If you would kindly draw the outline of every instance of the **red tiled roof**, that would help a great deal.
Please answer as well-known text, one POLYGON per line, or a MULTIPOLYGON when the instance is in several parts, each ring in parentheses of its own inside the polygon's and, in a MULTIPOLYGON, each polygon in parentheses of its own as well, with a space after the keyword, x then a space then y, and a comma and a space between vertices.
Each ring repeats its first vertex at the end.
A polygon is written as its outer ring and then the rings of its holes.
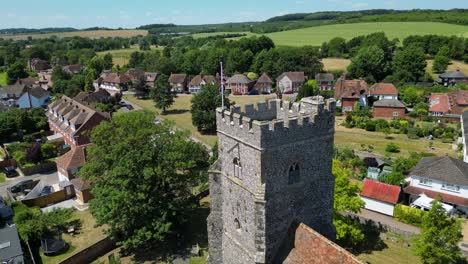
POLYGON ((367 179, 366 178, 361 194, 359 195, 388 203, 396 204, 398 201, 400 193, 400 187, 379 182, 367 179))
POLYGON ((83 166, 85 162, 86 158, 86 146, 81 146, 72 149, 63 155, 57 158, 55 162, 61 167, 67 170, 73 168, 78 168, 83 166))
POLYGON ((443 202, 447 202, 453 204, 463 206, 468 206, 468 199, 466 198, 461 197, 438 192, 412 186, 408 186, 403 189, 403 191, 410 194, 419 195, 423 193, 427 196, 431 198, 436 199, 440 196, 442 198, 443 202))
POLYGON ((429 112, 433 112, 448 113, 451 109, 449 101, 449 98, 447 94, 435 94, 437 95, 432 95, 429 100, 430 105, 429 112))
POLYGON ((103 82, 110 83, 114 83, 121 84, 130 83, 131 81, 131 77, 125 74, 111 73, 104 77, 103 82))
POLYGON ((369 95, 393 95, 397 96, 398 95, 398 91, 396 87, 393 84, 389 83, 375 83, 369 90, 369 95))
POLYGON ((462 106, 467 106, 468 104, 468 90, 458 90, 451 93, 450 92, 450 97, 452 97, 455 104, 462 106))

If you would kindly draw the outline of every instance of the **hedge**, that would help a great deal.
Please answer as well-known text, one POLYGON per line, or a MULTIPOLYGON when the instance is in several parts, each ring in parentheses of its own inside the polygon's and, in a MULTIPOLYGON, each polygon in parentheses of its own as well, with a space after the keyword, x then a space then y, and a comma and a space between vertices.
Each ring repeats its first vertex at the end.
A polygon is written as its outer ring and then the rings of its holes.
POLYGON ((419 209, 399 204, 398 203, 395 207, 394 212, 394 218, 404 223, 405 223, 420 227, 422 223, 422 220, 423 216, 428 212, 419 209))

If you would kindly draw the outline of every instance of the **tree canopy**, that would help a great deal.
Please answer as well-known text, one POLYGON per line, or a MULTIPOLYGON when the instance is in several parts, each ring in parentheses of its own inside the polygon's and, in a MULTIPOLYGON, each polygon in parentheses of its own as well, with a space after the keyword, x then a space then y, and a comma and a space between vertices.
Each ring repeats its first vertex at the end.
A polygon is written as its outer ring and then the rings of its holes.
MULTIPOLYGON (((216 131, 216 114, 215 112, 217 107, 221 107, 222 101, 221 94, 217 85, 208 84, 203 86, 200 92, 196 93, 193 97, 191 101, 192 102, 191 106, 192 122, 194 126, 196 126, 199 131, 207 133, 212 133, 216 131)), ((230 104, 229 98, 225 96, 224 101, 226 108, 229 108, 230 104)))
POLYGON ((175 131, 170 123, 164 122, 155 125, 155 116, 149 111, 136 111, 117 115, 109 122, 103 122, 92 131, 91 140, 95 145, 89 148, 89 159, 79 172, 79 176, 91 181, 94 198, 90 203, 91 212, 95 217, 98 225, 107 225, 107 234, 121 244, 131 248, 139 246, 149 241, 162 241, 188 219, 187 211, 195 205, 192 188, 202 183, 206 178, 206 171, 208 164, 208 155, 206 150, 203 146, 188 139, 188 132, 175 131))
POLYGON ((163 113, 174 103, 175 93, 171 91, 171 87, 170 87, 168 82, 168 78, 166 75, 162 74, 157 79, 155 84, 155 88, 151 90, 151 96, 153 99, 155 103, 156 107, 157 107, 163 110, 163 113))

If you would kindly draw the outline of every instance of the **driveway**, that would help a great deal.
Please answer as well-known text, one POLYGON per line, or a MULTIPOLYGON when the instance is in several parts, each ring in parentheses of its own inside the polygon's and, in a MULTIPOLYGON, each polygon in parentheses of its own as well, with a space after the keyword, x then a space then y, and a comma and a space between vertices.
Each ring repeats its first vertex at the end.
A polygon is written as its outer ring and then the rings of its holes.
POLYGON ((375 212, 362 208, 360 214, 356 214, 362 218, 370 220, 374 222, 377 222, 402 231, 415 234, 418 234, 422 231, 417 227, 400 222, 394 219, 393 217, 385 215, 375 212))
POLYGON ((47 183, 51 183, 48 185, 50 185, 57 182, 58 181, 58 177, 57 172, 48 172, 50 173, 40 174, 36 174, 29 176, 20 176, 8 179, 5 183, 0 183, 0 196, 6 197, 7 195, 7 188, 12 186, 17 183, 25 180, 34 179, 44 180, 47 183))

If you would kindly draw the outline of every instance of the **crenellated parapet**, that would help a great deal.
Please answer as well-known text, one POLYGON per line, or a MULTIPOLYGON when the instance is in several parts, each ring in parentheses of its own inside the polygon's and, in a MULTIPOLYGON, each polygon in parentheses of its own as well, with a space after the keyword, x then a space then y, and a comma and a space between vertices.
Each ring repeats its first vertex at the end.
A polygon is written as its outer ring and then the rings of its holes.
POLYGON ((297 142, 303 139, 307 139, 315 136, 320 137, 328 135, 333 135, 334 130, 334 115, 336 104, 334 99, 324 100, 322 96, 303 98, 300 103, 291 103, 287 101, 275 100, 271 100, 267 103, 263 102, 255 104, 246 104, 243 112, 238 105, 232 106, 230 110, 217 109, 217 124, 218 132, 237 138, 245 142, 258 147, 264 147, 284 144, 290 142, 297 142))

